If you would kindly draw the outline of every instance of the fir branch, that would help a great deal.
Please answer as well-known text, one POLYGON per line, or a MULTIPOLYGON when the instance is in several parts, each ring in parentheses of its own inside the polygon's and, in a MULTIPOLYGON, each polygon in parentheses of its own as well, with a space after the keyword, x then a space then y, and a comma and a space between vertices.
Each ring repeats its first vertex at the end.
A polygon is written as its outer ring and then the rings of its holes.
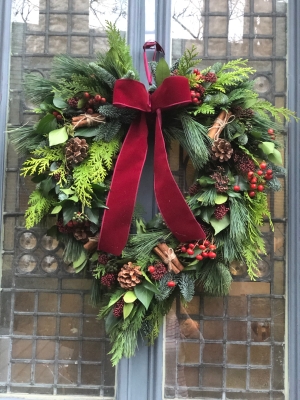
POLYGON ((282 123, 282 118, 286 119, 288 122, 293 118, 297 121, 300 119, 295 116, 295 112, 292 111, 286 108, 282 107, 279 108, 274 106, 269 102, 265 100, 259 99, 252 107, 252 109, 261 115, 262 117, 266 116, 268 117, 269 113, 278 123, 282 123))
POLYGON ((230 238, 234 241, 243 241, 244 237, 247 235, 246 230, 247 230, 248 220, 249 216, 247 207, 243 198, 229 197, 230 205, 230 217, 232 222, 230 225, 230 238))
POLYGON ((98 141, 102 139, 103 139, 108 142, 112 141, 119 133, 122 125, 120 124, 122 123, 117 120, 110 120, 112 121, 108 121, 104 124, 102 124, 98 127, 98 131, 94 139, 94 141, 98 141))
POLYGON ((37 173, 37 174, 41 174, 46 171, 50 168, 50 164, 54 162, 59 162, 65 158, 63 150, 63 147, 58 145, 58 146, 49 147, 45 146, 45 147, 34 150, 31 154, 35 156, 25 161, 21 169, 21 176, 33 175, 37 173))
POLYGON ((188 153, 196 169, 200 169, 206 164, 209 159, 210 155, 211 140, 207 134, 207 128, 202 125, 193 119, 190 115, 185 113, 181 113, 180 118, 183 128, 187 145, 185 149, 188 153))
POLYGON ((228 295, 232 279, 231 275, 227 266, 220 262, 214 263, 208 262, 199 272, 199 282, 203 287, 206 293, 216 296, 221 296, 228 295))
POLYGON ((186 273, 182 272, 179 279, 178 284, 181 293, 183 297, 186 302, 190 302, 193 298, 195 293, 195 278, 193 273, 186 273))
POLYGON ((16 128, 10 128, 8 132, 10 142, 11 142, 18 153, 20 157, 27 156, 31 152, 40 147, 45 145, 45 138, 42 136, 36 133, 34 126, 27 126, 26 125, 16 128))
POLYGON ((214 206, 215 204, 215 199, 217 195, 217 192, 215 187, 210 187, 201 194, 201 195, 197 200, 202 203, 203 206, 214 206))
POLYGON ((113 90, 116 80, 116 78, 111 74, 103 68, 99 66, 95 63, 94 62, 89 64, 90 68, 91 68, 95 71, 97 79, 101 82, 106 85, 112 90, 113 90))
POLYGON ((24 78, 24 85, 26 96, 29 102, 36 106, 40 106, 41 103, 47 98, 53 96, 52 90, 58 85, 53 81, 41 77, 34 74, 26 74, 24 78))
POLYGON ((196 46, 193 45, 191 49, 187 49, 179 60, 178 67, 177 72, 178 70, 178 75, 183 76, 188 76, 191 69, 197 65, 201 60, 199 59, 194 60, 198 55, 197 51, 196 46))
POLYGON ((167 299, 171 294, 174 290, 174 287, 170 287, 166 284, 170 281, 178 282, 179 281, 179 277, 172 272, 167 272, 161 279, 158 286, 159 294, 155 294, 155 298, 160 302, 161 302, 167 299))
POLYGON ((48 213, 55 202, 55 200, 52 196, 44 197, 42 193, 38 188, 30 194, 28 203, 28 207, 25 213, 25 225, 28 230, 40 222, 48 213))
POLYGON ((113 119, 117 120, 122 123, 126 124, 130 124, 136 116, 137 115, 137 111, 132 109, 126 108, 119 108, 109 104, 108 105, 104 105, 100 107, 99 108, 99 113, 107 118, 113 120, 113 119))
POLYGON ((215 109, 211 104, 203 103, 195 110, 196 111, 190 112, 195 116, 197 116, 199 114, 215 114, 215 109))

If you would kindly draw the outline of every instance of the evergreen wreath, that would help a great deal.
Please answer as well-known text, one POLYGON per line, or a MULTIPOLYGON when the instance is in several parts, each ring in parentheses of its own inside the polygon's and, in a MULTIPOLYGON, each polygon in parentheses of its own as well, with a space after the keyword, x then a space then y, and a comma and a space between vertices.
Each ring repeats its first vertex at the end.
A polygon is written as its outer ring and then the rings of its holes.
MULTIPOLYGON (((125 248, 114 252, 97 250, 98 233, 107 209, 107 198, 116 161, 130 127, 143 114, 137 109, 116 106, 114 91, 117 85, 129 82, 129 88, 140 84, 126 43, 115 26, 107 24, 107 32, 110 49, 93 63, 63 55, 55 58, 50 78, 46 79, 30 74, 26 78, 25 88, 28 99, 36 106, 35 112, 41 116, 34 126, 25 125, 10 132, 10 138, 20 156, 25 157, 21 172, 21 176, 31 176, 36 187, 30 196, 25 218, 28 230, 50 215, 56 220, 47 233, 64 244, 64 261, 72 264, 77 273, 85 269, 93 273, 92 302, 103 305, 98 316, 105 319, 106 330, 112 344, 112 362, 115 366, 121 358, 134 356, 139 331, 152 344, 157 336, 164 316, 168 313, 175 297, 179 295, 184 303, 192 300, 197 285, 210 295, 227 295, 232 279, 229 270, 230 263, 237 261, 246 264, 250 278, 255 280, 259 257, 266 252, 260 228, 267 216, 272 227, 267 195, 268 191, 281 189, 277 175, 284 173, 278 137, 282 132, 282 117, 289 121, 295 114, 285 108, 276 108, 270 102, 259 99, 249 78, 255 71, 247 65, 247 60, 239 59, 222 64, 218 62, 211 67, 201 70, 197 68, 200 61, 193 46, 170 69, 163 58, 150 64, 154 82, 150 88, 151 96, 170 98, 168 90, 162 89, 167 81, 176 92, 178 82, 188 82, 188 97, 178 106, 166 107, 161 110, 162 133, 166 142, 178 141, 188 155, 195 169, 195 181, 185 198, 185 203, 199 227, 200 236, 184 240, 173 233, 160 213, 147 224, 141 216, 141 212, 137 206, 130 222, 136 227, 136 233, 130 234, 125 248)), ((130 89, 125 95, 129 100, 136 95, 130 89)), ((124 174, 130 174, 132 166, 128 161, 124 174)), ((118 227, 113 227, 113 234, 118 242, 118 227)))

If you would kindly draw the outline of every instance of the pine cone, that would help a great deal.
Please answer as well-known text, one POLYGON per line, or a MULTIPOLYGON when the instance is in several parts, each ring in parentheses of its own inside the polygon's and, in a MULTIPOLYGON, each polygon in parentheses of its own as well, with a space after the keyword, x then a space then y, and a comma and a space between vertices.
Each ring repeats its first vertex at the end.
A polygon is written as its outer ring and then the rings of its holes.
POLYGON ((132 288, 141 282, 142 273, 140 270, 141 266, 134 266, 130 261, 128 264, 124 264, 119 273, 118 272, 118 276, 117 280, 118 280, 121 287, 126 289, 130 289, 132 288))
POLYGON ((230 143, 224 139, 218 139, 214 141, 212 148, 213 153, 214 153, 212 157, 214 160, 218 160, 221 162, 228 161, 231 157, 233 150, 230 143))
POLYGON ((69 140, 66 145, 65 151, 67 162, 70 164, 77 164, 83 161, 87 156, 88 145, 85 139, 81 139, 77 137, 69 140))

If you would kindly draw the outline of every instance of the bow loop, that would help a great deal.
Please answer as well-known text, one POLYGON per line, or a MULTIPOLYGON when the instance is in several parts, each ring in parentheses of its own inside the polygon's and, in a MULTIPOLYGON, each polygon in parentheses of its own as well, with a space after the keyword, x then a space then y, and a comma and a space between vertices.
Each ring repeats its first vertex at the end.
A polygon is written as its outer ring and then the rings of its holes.
POLYGON ((141 82, 129 79, 120 79, 116 81, 113 94, 113 105, 120 107, 126 107, 146 112, 150 112, 151 110, 149 95, 145 87, 141 82))

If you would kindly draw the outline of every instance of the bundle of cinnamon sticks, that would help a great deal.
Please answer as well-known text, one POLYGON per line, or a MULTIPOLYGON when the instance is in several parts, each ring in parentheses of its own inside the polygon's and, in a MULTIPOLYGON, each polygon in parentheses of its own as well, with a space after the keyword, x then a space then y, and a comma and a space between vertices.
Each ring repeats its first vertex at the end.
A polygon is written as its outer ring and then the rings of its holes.
POLYGON ((178 259, 174 252, 175 251, 171 248, 165 243, 160 243, 152 250, 161 258, 162 262, 169 266, 168 267, 168 271, 172 271, 176 274, 177 274, 184 269, 184 267, 178 259))
POLYGON ((95 114, 82 114, 78 116, 73 117, 72 120, 72 124, 74 127, 74 129, 79 128, 85 127, 96 126, 100 124, 105 122, 105 117, 98 113, 93 113, 95 114))

